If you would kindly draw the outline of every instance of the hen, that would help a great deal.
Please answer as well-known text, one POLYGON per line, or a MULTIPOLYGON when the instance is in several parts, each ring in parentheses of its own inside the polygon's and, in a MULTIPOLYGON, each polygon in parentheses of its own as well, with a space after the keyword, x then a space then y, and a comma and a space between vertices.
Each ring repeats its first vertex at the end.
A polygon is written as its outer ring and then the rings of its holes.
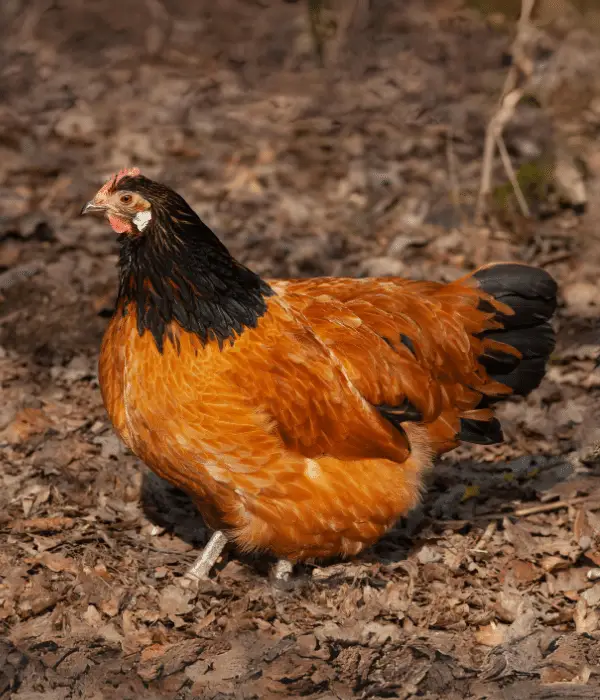
POLYGON ((550 320, 556 306, 556 284, 548 272, 518 263, 491 264, 449 284, 391 278, 373 279, 324 278, 299 280, 264 280, 237 261, 177 192, 130 169, 116 174, 82 210, 104 214, 120 237, 120 279, 117 307, 104 338, 98 368, 103 401, 116 431, 127 446, 161 477, 190 494, 214 535, 190 573, 194 576, 206 576, 229 539, 245 551, 268 551, 280 558, 277 574, 285 578, 296 560, 356 554, 376 540, 419 501, 423 474, 435 457, 463 443, 492 444, 503 440, 493 404, 509 395, 526 395, 539 385, 555 342, 550 320))

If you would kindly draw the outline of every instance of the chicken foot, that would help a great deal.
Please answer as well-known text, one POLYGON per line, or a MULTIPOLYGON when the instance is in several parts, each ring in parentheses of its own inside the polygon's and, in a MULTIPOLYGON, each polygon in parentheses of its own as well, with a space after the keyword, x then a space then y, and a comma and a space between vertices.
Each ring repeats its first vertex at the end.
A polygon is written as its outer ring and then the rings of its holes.
MULTIPOLYGON (((186 573, 184 577, 187 581, 196 582, 201 579, 208 578, 209 574, 222 552, 228 542, 227 536, 221 531, 215 531, 201 554, 186 573)), ((289 580, 293 570, 293 563, 284 559, 279 559, 273 570, 273 578, 277 581, 284 582, 289 580)))

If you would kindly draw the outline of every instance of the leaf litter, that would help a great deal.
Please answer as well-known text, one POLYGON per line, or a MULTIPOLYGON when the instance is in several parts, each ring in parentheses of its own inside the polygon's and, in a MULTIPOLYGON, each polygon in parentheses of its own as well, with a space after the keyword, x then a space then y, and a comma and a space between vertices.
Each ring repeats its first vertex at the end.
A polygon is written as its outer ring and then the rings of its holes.
MULTIPOLYGON (((505 76, 500 58, 512 34, 464 3, 429 2, 380 3, 367 30, 349 41, 343 63, 317 70, 302 3, 238 3, 200 12, 183 0, 155 5, 144 20, 131 24, 132 2, 111 3, 100 23, 95 9, 70 0, 55 7, 33 2, 24 16, 15 2, 0 9, 11 36, 1 47, 11 69, 0 72, 0 83, 10 106, 0 110, 0 241, 0 373, 4 406, 0 408, 0 696, 22 700, 88 698, 450 698, 597 698, 600 679, 600 504, 599 443, 600 372, 594 369, 600 339, 594 294, 600 269, 598 196, 582 218, 558 208, 531 231, 520 222, 477 227, 467 222, 475 196, 484 130, 505 76), (133 162, 180 189, 241 259, 260 273, 276 276, 391 274, 449 280, 488 260, 508 258, 543 264, 559 279, 563 293, 558 319, 559 343, 543 386, 525 401, 509 403, 500 410, 507 441, 491 448, 463 447, 440 461, 429 475, 424 503, 358 560, 303 565, 287 589, 275 588, 268 577, 269 561, 225 553, 213 578, 192 591, 180 585, 183 574, 209 536, 187 497, 148 473, 114 436, 102 408, 94 363, 115 292, 116 245, 103 224, 76 219, 82 202, 114 169, 133 162), (461 212, 448 196, 448 135, 460 168, 461 212)), ((552 116, 585 161, 592 195, 600 182, 598 86, 590 77, 582 98, 552 116)), ((505 139, 512 155, 547 147, 548 116, 519 109, 505 139)), ((589 46, 588 29, 573 28, 566 41, 589 46)), ((599 61, 592 51, 587 58, 589 76, 598 75, 599 61)))

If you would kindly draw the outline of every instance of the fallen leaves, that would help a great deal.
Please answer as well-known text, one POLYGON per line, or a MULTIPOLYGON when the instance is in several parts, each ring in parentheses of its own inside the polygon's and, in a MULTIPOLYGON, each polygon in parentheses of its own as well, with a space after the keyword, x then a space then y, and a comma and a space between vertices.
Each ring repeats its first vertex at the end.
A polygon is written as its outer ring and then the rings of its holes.
POLYGON ((55 516, 53 517, 45 517, 16 520, 9 524, 14 533, 47 533, 60 532, 72 529, 77 524, 74 518, 63 516, 55 516))
POLYGON ((0 443, 5 442, 11 445, 18 445, 26 441, 33 436, 42 433, 54 425, 52 419, 44 413, 41 409, 33 408, 25 408, 17 412, 13 420, 0 434, 0 443))
POLYGON ((160 594, 158 603, 161 614, 167 617, 177 627, 184 624, 180 617, 190 612, 194 607, 191 602, 193 594, 178 585, 171 585, 163 589, 160 594))
POLYGON ((80 570, 80 565, 72 559, 61 555, 48 552, 44 552, 35 560, 42 564, 51 571, 57 573, 67 572, 73 575, 77 575, 80 570))
POLYGON ((138 675, 146 682, 171 675, 181 670, 195 661, 203 645, 199 640, 187 640, 176 644, 155 644, 144 649, 141 654, 138 669, 138 675))
MULTIPOLYGON (((469 192, 479 172, 481 127, 502 79, 499 57, 507 38, 453 3, 389 3, 325 87, 304 65, 305 3, 231 3, 217 3, 199 20, 174 13, 171 40, 146 63, 153 10, 133 24, 126 4, 110 3, 99 24, 91 3, 56 3, 38 24, 36 4, 22 31, 36 27, 34 42, 15 31, 16 48, 8 53, 0 165, 0 381, 3 390, 0 417, 0 693, 18 699, 239 697, 250 699, 392 697, 597 697, 599 581, 590 575, 600 567, 597 449, 599 371, 593 369, 600 347, 597 329, 597 211, 577 220, 567 212, 522 231, 469 225, 469 192), (146 172, 184 190, 203 217, 223 232, 236 256, 263 275, 398 274, 419 278, 453 279, 477 264, 504 259, 542 262, 557 276, 564 292, 558 321, 560 341, 545 382, 530 399, 506 404, 499 413, 508 440, 499 447, 468 447, 435 465, 421 507, 357 560, 302 566, 288 591, 273 590, 266 576, 266 561, 231 552, 226 567, 191 592, 179 580, 204 540, 205 528, 187 497, 148 479, 108 425, 96 382, 96 353, 113 303, 117 246, 104 222, 78 220, 80 206, 116 167, 139 159, 146 172), (457 202, 448 199, 448 140, 457 166, 457 202), (106 68, 90 81, 89 64, 106 68), (477 73, 465 73, 476 57, 477 73)), ((540 111, 522 106, 509 145, 513 156, 544 147, 540 111)), ((584 105, 568 125, 592 165, 600 162, 591 113, 584 105)), ((592 47, 583 51, 593 93, 599 64, 592 47)))
POLYGON ((540 680, 545 684, 569 683, 573 689, 577 684, 587 685, 597 668, 598 657, 597 642, 592 637, 578 636, 562 636, 553 641, 548 653, 540 664, 540 680))
POLYGON ((582 316, 598 315, 600 311, 598 307, 598 300, 597 285, 589 282, 575 282, 563 288, 563 296, 567 305, 569 312, 575 315, 582 316))
POLYGON ((18 603, 18 609, 20 616, 26 619, 32 617, 39 616, 55 606, 59 599, 59 595, 58 591, 54 590, 49 579, 45 576, 41 575, 33 576, 19 596, 18 603))
POLYGON ((586 598, 582 596, 577 603, 573 618, 576 630, 578 634, 593 634, 600 628, 600 614, 596 606, 592 606, 587 602, 586 598))
POLYGON ((476 641, 484 646, 493 647, 500 645, 504 643, 509 626, 501 623, 493 622, 480 628, 474 635, 476 641))
POLYGON ((507 580, 513 581, 514 583, 527 586, 541 579, 544 575, 544 571, 530 561, 526 561, 519 559, 514 559, 507 564, 507 566, 500 572, 499 579, 501 583, 507 580))

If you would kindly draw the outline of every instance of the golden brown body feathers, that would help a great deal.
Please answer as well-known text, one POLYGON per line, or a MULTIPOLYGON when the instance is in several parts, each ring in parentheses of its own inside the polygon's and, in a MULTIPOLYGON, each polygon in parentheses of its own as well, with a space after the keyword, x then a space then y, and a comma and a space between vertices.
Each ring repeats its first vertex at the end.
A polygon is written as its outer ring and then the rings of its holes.
POLYGON ((385 279, 264 280, 235 260, 179 194, 131 169, 117 173, 82 210, 105 214, 121 241, 119 302, 102 344, 99 378, 107 413, 122 439, 151 469, 192 496, 210 527, 224 531, 246 550, 267 550, 288 560, 356 553, 376 540, 418 501, 423 472, 437 455, 465 441, 487 444, 502 441, 500 425, 493 413, 493 402, 512 393, 526 395, 540 383, 555 340, 549 321, 556 306, 556 284, 545 271, 519 264, 489 265, 451 284, 385 279))
MULTIPOLYGON (((266 549, 289 560, 355 553, 373 542, 418 501, 422 472, 430 465, 432 457, 457 445, 460 417, 473 416, 483 391, 506 393, 506 388, 490 380, 477 360, 483 342, 471 333, 500 325, 477 307, 484 293, 467 284, 442 285, 401 280, 321 279, 271 282, 275 293, 256 329, 246 330, 235 342, 220 349, 215 341, 203 347, 196 336, 173 326, 176 343, 167 343, 161 355, 149 332, 139 336, 133 311, 116 313, 106 333, 100 357, 100 381, 106 408, 121 438, 156 473, 191 494, 210 526, 232 532, 242 549, 266 549), (422 412, 423 420, 398 429, 375 408, 380 404, 395 406, 405 396, 422 412), (412 340, 413 350, 398 340, 402 334, 412 340)), ((491 412, 479 409, 481 419, 491 412)))

